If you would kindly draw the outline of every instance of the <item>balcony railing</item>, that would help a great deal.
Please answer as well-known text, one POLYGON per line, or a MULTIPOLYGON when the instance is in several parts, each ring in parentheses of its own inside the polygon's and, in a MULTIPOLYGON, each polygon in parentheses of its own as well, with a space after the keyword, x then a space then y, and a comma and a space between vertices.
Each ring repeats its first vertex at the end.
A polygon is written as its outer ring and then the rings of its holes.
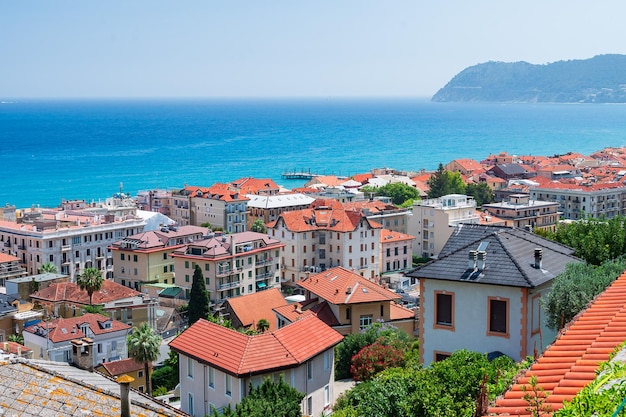
POLYGON ((258 281, 263 280, 267 278, 272 277, 274 274, 274 272, 272 271, 261 274, 257 274, 255 278, 257 282, 258 281))
POLYGON ((70 251, 71 251, 71 245, 63 245, 62 244, 61 249, 63 252, 70 251))
POLYGON ((271 257, 267 257, 269 258, 261 259, 256 259, 255 262, 257 266, 264 265, 273 261, 273 258, 271 257))
POLYGON ((233 275, 242 271, 242 270, 243 269, 239 268, 232 269, 229 268, 227 269, 218 270, 216 274, 217 277, 223 277, 233 275))
POLYGON ((238 281, 234 281, 227 283, 219 284, 218 286, 218 290, 223 290, 232 288, 237 287, 240 285, 241 281, 237 280, 238 281))

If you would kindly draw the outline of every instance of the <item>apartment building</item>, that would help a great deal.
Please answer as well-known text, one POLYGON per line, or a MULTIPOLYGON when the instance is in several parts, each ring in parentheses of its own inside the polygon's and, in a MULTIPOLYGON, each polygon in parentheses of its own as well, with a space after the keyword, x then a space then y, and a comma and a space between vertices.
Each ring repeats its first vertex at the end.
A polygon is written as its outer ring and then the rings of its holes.
POLYGON ((408 227, 408 219, 411 212, 409 209, 395 207, 390 201, 384 201, 381 199, 363 200, 343 204, 344 209, 349 210, 356 210, 362 212, 368 219, 381 224, 384 228, 401 233, 407 233, 408 227))
POLYGON ((337 266, 348 268, 371 280, 377 280, 380 275, 380 234, 382 227, 379 223, 373 222, 360 212, 351 210, 345 210, 339 201, 330 200, 317 200, 307 209, 281 213, 276 221, 268 225, 268 234, 284 243, 285 247, 282 253, 281 272, 283 285, 295 288, 296 282, 313 272, 319 272, 337 266))
POLYGON ((381 273, 406 270, 412 267, 413 245, 415 236, 397 232, 392 230, 384 229, 380 232, 381 264, 381 273))
POLYGON ((552 182, 530 187, 530 199, 558 203, 558 212, 565 219, 577 220, 587 217, 599 218, 603 216, 609 218, 626 215, 626 186, 622 183, 615 182, 605 183, 570 183, 552 182))
POLYGON ((414 202, 412 209, 412 214, 409 218, 408 232, 416 238, 413 247, 413 254, 427 258, 437 258, 441 250, 451 235, 455 225, 463 223, 480 224, 480 216, 476 209, 476 203, 474 199, 465 195, 457 194, 451 194, 442 197, 414 202))
POLYGON ((249 230, 255 220, 260 219, 265 224, 275 221, 282 212, 307 209, 316 198, 300 193, 270 195, 262 194, 247 194, 248 202, 247 204, 249 212, 248 219, 248 228, 249 230))
POLYGON ((6 281, 12 279, 22 277, 27 275, 25 269, 20 266, 20 258, 11 255, 7 253, 0 252, 0 287, 6 287, 6 281))
POLYGON ((174 260, 170 255, 177 249, 193 241, 202 240, 207 233, 207 229, 198 226, 188 225, 179 227, 171 225, 156 230, 144 232, 125 237, 110 246, 114 260, 113 269, 113 279, 119 284, 138 290, 142 290, 142 285, 148 282, 152 283, 173 284, 175 280, 174 260))
POLYGON ((279 240, 272 238, 265 234, 253 232, 243 232, 226 235, 221 233, 210 234, 206 239, 191 242, 175 250, 172 254, 176 276, 176 284, 185 289, 188 294, 191 289, 195 267, 199 265, 203 273, 207 290, 209 291, 211 302, 215 304, 220 304, 228 298, 251 293, 280 285, 279 265, 280 251, 284 246, 279 240))
POLYGON ((213 228, 217 228, 229 233, 239 233, 247 230, 247 217, 248 213, 247 204, 248 198, 228 184, 217 183, 209 187, 187 186, 183 189, 172 193, 172 202, 171 217, 178 225, 194 225, 198 226, 208 224, 213 228))
POLYGON ((554 230, 560 214, 558 210, 559 204, 552 202, 540 201, 531 199, 529 194, 514 194, 509 196, 507 200, 499 203, 484 204, 482 207, 484 211, 505 221, 505 226, 520 228, 531 230, 536 228, 546 230, 554 230))
POLYGON ((48 262, 54 265, 61 274, 68 275, 74 281, 84 268, 94 267, 102 271, 103 276, 113 277, 113 260, 109 246, 124 237, 144 231, 145 221, 136 215, 136 208, 129 206, 130 202, 125 199, 124 205, 116 206, 115 200, 105 205, 95 205, 87 204, 82 200, 64 202, 61 208, 51 209, 34 208, 20 211, 15 221, 0 221, 0 251, 18 258, 20 266, 30 274, 35 274, 41 265, 48 262))

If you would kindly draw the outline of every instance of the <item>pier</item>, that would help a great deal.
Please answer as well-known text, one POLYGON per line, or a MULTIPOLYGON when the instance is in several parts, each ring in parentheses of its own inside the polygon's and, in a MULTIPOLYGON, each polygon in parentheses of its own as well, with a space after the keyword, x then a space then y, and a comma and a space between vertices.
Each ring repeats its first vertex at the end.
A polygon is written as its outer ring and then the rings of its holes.
POLYGON ((309 168, 309 170, 307 171, 296 171, 296 170, 289 172, 283 172, 282 177, 282 178, 287 179, 311 179, 315 177, 320 176, 320 174, 311 173, 309 168))

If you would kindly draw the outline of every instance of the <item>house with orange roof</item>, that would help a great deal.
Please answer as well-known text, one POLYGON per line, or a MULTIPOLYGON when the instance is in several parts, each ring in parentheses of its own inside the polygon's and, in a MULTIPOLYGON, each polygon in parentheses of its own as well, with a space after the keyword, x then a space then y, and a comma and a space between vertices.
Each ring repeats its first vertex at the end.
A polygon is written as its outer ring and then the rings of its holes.
POLYGON ((360 183, 363 185, 366 185, 369 179, 373 178, 375 176, 371 173, 363 173, 361 174, 356 174, 351 176, 351 179, 360 183))
POLYGON ((249 199, 247 205, 249 211, 248 220, 248 231, 251 227, 256 220, 260 220, 265 224, 275 221, 282 212, 299 210, 308 208, 315 199, 315 197, 308 194, 298 193, 284 193, 276 195, 258 195, 248 194, 245 196, 249 199))
POLYGON ((111 245, 110 248, 113 254, 114 263, 113 276, 114 281, 124 286, 131 287, 138 291, 142 291, 142 287, 146 282, 169 284, 174 283, 174 261, 170 255, 177 249, 190 242, 203 239, 207 232, 207 228, 192 225, 180 226, 169 225, 158 229, 127 236, 111 245))
POLYGON ((257 195, 276 195, 280 192, 280 188, 272 179, 266 178, 262 179, 250 177, 244 177, 230 183, 239 193, 244 195, 248 194, 257 195))
POLYGON ((413 245, 415 236, 386 229, 382 229, 380 234, 381 264, 381 273, 385 273, 397 271, 403 271, 412 267, 413 245))
POLYGON ((129 325, 100 314, 88 313, 80 317, 64 318, 58 318, 47 321, 41 321, 24 329, 23 334, 25 346, 33 350, 37 357, 47 360, 70 363, 72 356, 72 340, 87 338, 93 341, 94 349, 93 362, 92 366, 96 366, 103 362, 115 360, 128 357, 127 353, 126 338, 132 327, 129 325))
POLYGON ((331 411, 330 407, 336 398, 333 386, 334 376, 334 347, 344 338, 312 314, 274 331, 252 336, 200 319, 169 343, 170 348, 179 354, 181 409, 191 415, 208 415, 213 407, 220 411, 229 405, 233 408, 247 396, 250 386, 259 386, 266 377, 275 380, 281 378, 292 387, 305 394, 301 406, 303 415, 318 416, 331 411))
POLYGON ((339 178, 334 175, 318 175, 312 177, 309 181, 304 184, 304 187, 311 187, 315 188, 322 187, 337 187, 347 180, 344 178, 339 178))
POLYGON ((215 307, 219 307, 226 299, 267 289, 280 286, 280 259, 281 249, 285 246, 279 240, 262 233, 248 231, 233 234, 211 233, 204 239, 191 242, 175 250, 171 255, 174 260, 174 268, 176 272, 176 284, 186 291, 187 299, 191 289, 195 267, 197 264, 202 270, 206 288, 215 307))
POLYGON ((477 161, 472 159, 466 158, 459 159, 455 159, 444 166, 447 171, 456 172, 460 173, 462 175, 469 175, 473 174, 477 172, 484 172, 485 168, 477 161))
MULTIPOLYGON (((111 280, 104 280, 101 289, 93 293, 93 306, 102 306, 104 312, 114 319, 130 325, 137 326, 144 322, 156 330, 156 307, 157 303, 148 296, 132 289, 118 284, 111 280)), ((42 307, 48 316, 67 318, 73 318, 82 315, 85 307, 90 305, 90 299, 86 290, 81 290, 77 284, 69 282, 51 284, 44 289, 37 291, 30 296, 31 300, 42 307)))
POLYGON ((5 354, 12 354, 22 358, 33 359, 33 351, 20 343, 8 341, 2 341, 0 344, 0 354, 4 353, 5 354))
POLYGON ((459 226, 451 236, 437 259, 420 266, 406 275, 419 280, 419 313, 420 361, 425 365, 444 359, 456 350, 465 349, 483 353, 500 352, 519 362, 535 352, 541 352, 554 340, 555 332, 547 327, 542 316, 541 299, 550 290, 553 278, 565 271, 567 264, 583 261, 573 256, 573 249, 525 231, 513 228, 464 224, 459 226))
POLYGON ((599 295, 561 331, 556 339, 531 366, 487 411, 486 416, 509 416, 532 417, 528 402, 522 398, 530 386, 530 380, 533 376, 537 381, 537 389, 542 392, 543 405, 550 410, 541 415, 549 417, 562 408, 564 401, 570 401, 586 386, 598 377, 598 369, 600 364, 609 360, 611 353, 626 340, 626 307, 623 302, 626 297, 626 273, 624 273, 609 286, 603 293, 599 295))
POLYGON ((268 330, 272 331, 278 329, 278 323, 273 309, 287 304, 281 293, 279 288, 272 288, 267 290, 231 298, 227 299, 219 313, 225 318, 231 321, 232 325, 237 329, 248 329, 257 330, 257 324, 259 320, 264 319, 268 321, 270 325, 268 330))
MULTIPOLYGON (((96 371, 114 379, 125 374, 131 377, 135 380, 130 383, 130 387, 141 392, 146 392, 145 385, 144 364, 132 358, 126 358, 113 361, 102 362, 99 366, 96 367, 96 371)), ((149 373, 152 374, 153 370, 152 363, 149 363, 149 373)))
POLYGON ((507 186, 508 182, 507 180, 498 177, 493 175, 489 175, 488 173, 479 174, 478 181, 480 183, 486 183, 493 191, 498 190, 503 188, 507 186))
POLYGON ((388 323, 403 330, 409 335, 413 336, 417 325, 414 312, 398 304, 401 299, 400 295, 362 277, 358 274, 343 267, 335 267, 323 272, 312 275, 298 282, 298 286, 305 290, 305 300, 302 304, 303 308, 315 312, 319 318, 323 320, 343 335, 357 333, 373 323, 378 322, 388 323))
POLYGON ((566 183, 561 180, 530 187, 530 195, 533 200, 553 202, 558 205, 557 211, 566 219, 578 220, 587 217, 600 218, 604 216, 609 219, 621 215, 626 215, 626 185, 620 182, 594 183, 587 181, 579 181, 572 183, 566 183))
POLYGON ((380 275, 380 235, 381 225, 369 219, 360 212, 344 209, 341 203, 333 199, 321 200, 312 203, 309 209, 286 212, 281 213, 278 219, 268 225, 268 234, 286 245, 281 254, 281 272, 283 285, 295 288, 297 281, 314 272, 319 272, 335 266, 342 266, 353 269, 359 274, 371 280, 377 280, 380 275))
POLYGON ((539 167, 536 170, 537 175, 544 177, 550 180, 558 180, 564 178, 569 178, 582 177, 582 173, 581 170, 571 165, 565 164, 559 164, 557 165, 551 165, 539 167))

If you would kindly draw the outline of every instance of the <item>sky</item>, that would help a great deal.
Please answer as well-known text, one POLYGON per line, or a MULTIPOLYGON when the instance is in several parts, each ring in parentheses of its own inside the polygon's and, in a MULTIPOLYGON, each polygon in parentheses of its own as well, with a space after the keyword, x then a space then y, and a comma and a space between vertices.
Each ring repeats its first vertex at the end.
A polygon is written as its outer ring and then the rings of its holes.
POLYGON ((0 0, 0 99, 23 98, 116 98, 329 97, 429 97, 466 67, 489 61, 547 63, 561 60, 584 59, 607 53, 626 54, 626 3, 622 0, 529 0, 512 2, 499 0, 387 0, 383 1, 361 0, 253 0, 196 0, 174 1, 148 0, 66 1, 0 0))

